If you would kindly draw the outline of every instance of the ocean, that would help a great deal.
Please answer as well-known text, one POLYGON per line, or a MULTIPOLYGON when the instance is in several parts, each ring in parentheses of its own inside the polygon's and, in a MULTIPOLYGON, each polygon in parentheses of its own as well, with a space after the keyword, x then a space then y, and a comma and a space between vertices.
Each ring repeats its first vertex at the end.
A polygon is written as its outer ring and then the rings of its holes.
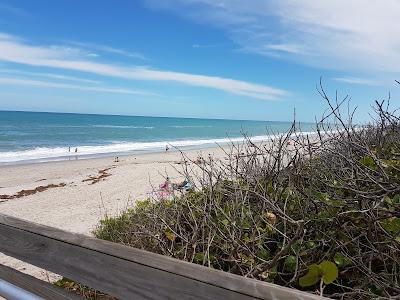
MULTIPOLYGON (((270 133, 282 133, 290 128, 291 122, 253 121, 159 117, 124 116, 84 114, 29 112, 0 111, 0 164, 7 164, 61 160, 76 158, 84 158, 164 151, 166 146, 184 149, 190 149, 208 147, 226 143, 230 141, 243 141, 243 133, 250 136, 256 141, 267 140, 270 133)), ((312 131, 313 124, 305 123, 300 125, 303 131, 312 131)))

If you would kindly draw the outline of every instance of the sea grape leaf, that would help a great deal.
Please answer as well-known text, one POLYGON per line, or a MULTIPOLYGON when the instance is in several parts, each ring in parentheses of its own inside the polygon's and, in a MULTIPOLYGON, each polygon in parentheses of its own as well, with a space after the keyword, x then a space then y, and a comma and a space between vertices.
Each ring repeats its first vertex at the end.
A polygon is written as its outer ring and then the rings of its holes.
POLYGON ((258 254, 259 257, 265 260, 271 259, 270 258, 271 256, 269 251, 264 248, 260 250, 258 254))
POLYGON ((290 255, 285 259, 284 266, 286 271, 294 272, 296 268, 297 263, 297 259, 296 256, 290 255))
POLYGON ((382 227, 388 232, 393 235, 395 236, 400 235, 400 218, 396 217, 392 217, 381 221, 381 223, 382 227))
POLYGON ((341 253, 339 252, 337 252, 334 257, 334 260, 336 264, 340 267, 344 267, 352 264, 352 263, 351 259, 350 259, 341 253))
POLYGON ((400 194, 396 194, 393 198, 391 198, 387 196, 384 197, 384 201, 391 206, 394 205, 400 204, 400 194))
POLYGON ((338 276, 338 269, 334 262, 328 261, 324 261, 319 264, 319 267, 322 273, 322 279, 325 284, 329 284, 336 280, 338 276))
POLYGON ((322 261, 319 265, 313 264, 308 267, 308 273, 299 279, 299 285, 302 287, 306 287, 314 285, 322 279, 325 284, 329 284, 336 280, 338 276, 338 269, 334 262, 328 261, 322 261))
POLYGON ((176 237, 172 231, 169 228, 164 231, 164 232, 168 240, 173 241, 174 241, 176 237))
POLYGON ((199 252, 197 253, 196 253, 194 257, 194 261, 198 263, 202 263, 204 260, 204 253, 200 252, 199 252))
POLYGON ((275 278, 277 274, 277 268, 275 265, 274 267, 262 273, 261 274, 261 278, 265 281, 273 283, 275 278))
POLYGON ((363 157, 360 161, 360 163, 367 167, 368 167, 374 170, 376 169, 376 164, 374 160, 371 156, 367 156, 363 157))
POLYGON ((299 285, 302 287, 306 287, 311 286, 315 284, 320 280, 321 276, 321 271, 319 266, 315 264, 311 264, 313 265, 308 266, 308 270, 307 274, 300 278, 299 279, 299 285))
POLYGON ((228 226, 229 222, 227 219, 224 219, 223 218, 222 223, 224 226, 228 226))
POLYGON ((316 246, 315 242, 311 241, 308 241, 306 245, 307 249, 311 249, 315 247, 316 246))

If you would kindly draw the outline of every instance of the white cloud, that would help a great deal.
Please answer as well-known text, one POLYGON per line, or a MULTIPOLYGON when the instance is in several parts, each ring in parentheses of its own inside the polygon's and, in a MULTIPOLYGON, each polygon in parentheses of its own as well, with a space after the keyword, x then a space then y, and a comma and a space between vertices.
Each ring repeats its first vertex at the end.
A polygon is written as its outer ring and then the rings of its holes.
POLYGON ((400 72, 400 26, 398 26, 400 14, 400 0, 335 0, 329 1, 319 0, 254 0, 250 1, 236 0, 167 0, 163 1, 153 0, 144 1, 152 8, 171 10, 183 16, 188 17, 195 21, 225 29, 236 43, 243 49, 264 55, 281 55, 286 51, 285 58, 309 65, 334 69, 351 70, 400 72))
POLYGON ((349 77, 337 77, 335 78, 332 79, 336 81, 352 84, 363 85, 375 86, 382 85, 382 82, 375 80, 363 78, 349 77))
POLYGON ((54 47, 32 46, 6 35, 7 36, 0 36, 0 61, 37 66, 72 70, 100 75, 135 80, 160 81, 169 81, 189 85, 222 90, 229 93, 265 100, 273 100, 278 99, 288 94, 286 91, 264 85, 226 78, 185 73, 150 69, 142 67, 126 67, 113 64, 100 63, 80 58, 77 52, 65 47, 54 47))
POLYGON ((127 89, 111 87, 106 87, 86 86, 71 84, 53 82, 34 80, 26 79, 12 78, 0 77, 0 85, 28 86, 32 87, 43 88, 48 88, 65 89, 82 91, 97 92, 101 92, 119 94, 139 95, 144 96, 153 96, 157 94, 149 93, 144 91, 127 89))
POLYGON ((305 48, 300 45, 292 44, 268 44, 263 46, 263 48, 267 51, 274 51, 290 53, 296 54, 299 53, 303 53, 305 48))
POLYGON ((221 46, 217 44, 194 44, 193 43, 192 48, 215 48, 221 46))
POLYGON ((98 84, 102 82, 96 80, 86 79, 78 77, 69 76, 51 73, 31 72, 12 69, 2 68, 1 70, 0 68, 0 73, 10 74, 14 74, 19 75, 28 76, 43 77, 61 80, 73 81, 77 82, 93 84, 98 84))
MULTIPOLYGON (((85 43, 73 41, 70 41, 69 43, 80 47, 87 48, 94 50, 96 50, 102 52, 108 52, 108 53, 120 55, 128 57, 133 58, 144 60, 148 60, 144 55, 138 52, 128 51, 124 49, 121 49, 104 45, 92 43, 85 43)), ((95 53, 90 53, 93 54, 95 53)))

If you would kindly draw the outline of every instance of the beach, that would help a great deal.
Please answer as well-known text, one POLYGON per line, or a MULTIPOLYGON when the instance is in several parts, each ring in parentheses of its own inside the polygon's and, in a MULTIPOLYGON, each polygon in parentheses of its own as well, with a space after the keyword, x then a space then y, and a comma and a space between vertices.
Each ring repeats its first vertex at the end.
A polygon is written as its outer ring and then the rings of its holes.
MULTIPOLYGON (((250 121, 234 120, 175 118, 105 115, 0 111, 0 213, 45 225, 80 234, 90 235, 101 219, 108 215, 113 216, 134 205, 135 201, 153 196, 154 192, 168 175, 172 182, 180 183, 186 178, 178 173, 182 168, 182 155, 177 149, 182 150, 190 159, 195 160, 198 155, 220 157, 225 153, 217 145, 227 146, 230 142, 242 143, 244 139, 243 134, 248 133, 256 143, 269 140, 271 133, 284 133, 290 128, 291 122, 250 121)), ((1 263, 43 279, 47 279, 48 273, 3 255, 0 258, 1 263)), ((304 124, 304 129, 311 130, 313 124, 304 124)))
MULTIPOLYGON (((181 153, 177 151, 162 152, 119 157, 119 162, 115 162, 115 157, 110 157, 76 160, 69 160, 31 164, 20 164, 0 167, 0 212, 7 215, 72 232, 89 235, 101 219, 106 215, 115 215, 128 207, 133 205, 136 200, 144 199, 152 195, 153 188, 157 189, 160 184, 164 182, 167 175, 174 181, 178 182, 184 179, 179 173, 182 168, 183 157, 181 153)), ((45 280, 54 279, 53 275, 1 254, 0 259, 0 264, 7 265, 45 280)), ((200 155, 218 157, 222 157, 224 153, 221 148, 208 148, 206 149, 185 151, 185 156, 194 160, 200 155)))

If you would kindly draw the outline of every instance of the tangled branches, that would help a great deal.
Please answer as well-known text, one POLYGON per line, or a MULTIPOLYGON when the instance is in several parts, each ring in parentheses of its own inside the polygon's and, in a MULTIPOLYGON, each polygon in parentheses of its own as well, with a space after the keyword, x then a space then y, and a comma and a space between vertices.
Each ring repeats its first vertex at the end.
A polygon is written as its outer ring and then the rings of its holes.
POLYGON ((348 113, 345 120, 341 114, 342 101, 331 102, 321 85, 319 91, 329 106, 328 113, 316 124, 318 132, 314 135, 306 135, 299 132, 294 124, 287 134, 274 136, 270 141, 262 144, 254 144, 249 137, 243 144, 233 144, 226 150, 226 159, 203 158, 201 164, 188 163, 182 172, 196 183, 196 190, 172 199, 138 201, 136 206, 118 217, 103 220, 95 232, 97 237, 117 242, 233 273, 286 286, 314 291, 337 299, 355 299, 388 298, 400 295, 400 122, 396 111, 391 112, 385 102, 375 104, 376 119, 366 127, 353 125, 353 113, 348 113), (338 275, 329 285, 321 279, 318 284, 305 286, 299 283, 299 279, 306 274, 312 265, 324 261, 332 262, 340 270, 338 275))

